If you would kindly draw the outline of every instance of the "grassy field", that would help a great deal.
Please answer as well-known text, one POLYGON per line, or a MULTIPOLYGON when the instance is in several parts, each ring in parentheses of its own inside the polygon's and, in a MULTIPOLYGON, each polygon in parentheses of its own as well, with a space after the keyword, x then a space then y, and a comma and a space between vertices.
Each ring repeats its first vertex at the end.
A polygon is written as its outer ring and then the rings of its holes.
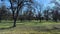
POLYGON ((0 24, 0 34, 60 34, 60 22, 56 22, 58 23, 51 21, 43 21, 40 23, 41 22, 34 20, 30 21, 26 21, 20 22, 22 21, 17 21, 16 25, 18 25, 14 28, 8 28, 11 27, 13 25, 13 21, 8 21, 2 20, 2 22, 0 24))

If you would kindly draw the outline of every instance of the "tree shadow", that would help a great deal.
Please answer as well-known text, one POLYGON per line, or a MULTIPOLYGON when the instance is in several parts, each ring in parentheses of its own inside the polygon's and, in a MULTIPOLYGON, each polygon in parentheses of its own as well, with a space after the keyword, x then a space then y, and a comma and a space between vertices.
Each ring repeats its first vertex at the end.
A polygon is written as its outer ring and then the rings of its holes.
POLYGON ((16 27, 10 26, 10 27, 4 28, 0 28, 0 30, 4 30, 14 28, 16 27))

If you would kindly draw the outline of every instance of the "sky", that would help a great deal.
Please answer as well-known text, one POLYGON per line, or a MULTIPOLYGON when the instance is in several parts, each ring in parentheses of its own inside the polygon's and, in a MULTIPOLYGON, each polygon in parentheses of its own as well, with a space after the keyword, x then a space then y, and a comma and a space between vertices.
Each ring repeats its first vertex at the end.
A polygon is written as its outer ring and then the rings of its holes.
MULTIPOLYGON (((49 2, 50 3, 51 0, 34 0, 35 2, 42 3, 44 6, 43 7, 47 7, 49 2)), ((10 6, 10 4, 8 0, 3 1, 5 2, 6 6, 9 7, 10 6)), ((2 3, 1 0, 0 0, 0 3, 2 3)), ((0 5, 1 5, 1 4, 0 5)))
MULTIPOLYGON (((55 7, 54 3, 49 3, 53 0, 34 0, 35 3, 42 4, 42 10, 46 9, 48 7, 52 8, 54 5, 55 7)), ((6 0, 2 1, 5 3, 6 7, 10 7, 10 4, 8 0, 6 0)), ((2 3, 1 0, 0 0, 0 8, 2 4, 1 3, 2 3)), ((37 10, 39 10, 39 7, 37 7, 37 10)), ((56 1, 59 2, 59 0, 56 1)))
MULTIPOLYGON (((55 4, 50 2, 53 0, 33 0, 35 4, 34 4, 33 8, 34 7, 37 15, 39 13, 36 11, 40 11, 40 4, 41 6, 41 11, 43 14, 43 10, 48 9, 46 8, 51 8, 52 9, 55 5, 55 4), (37 7, 36 8, 36 6, 37 6, 37 7)), ((8 0, 4 0, 2 3, 1 0, 0 1, 0 8, 3 2, 4 6, 5 4, 8 9, 10 6, 10 2, 8 0)), ((26 7, 24 7, 23 10, 24 11, 28 10, 28 8, 26 7)), ((60 2, 59 0, 56 0, 59 4, 60 2)))
MULTIPOLYGON (((41 12, 49 6, 51 9, 54 5, 52 2, 51 4, 49 3, 53 0, 33 0, 35 4, 34 5, 33 7, 35 8, 35 12, 38 14, 37 10, 38 11, 40 11, 40 6, 38 5, 41 5, 41 12), (37 7, 36 8, 36 6, 37 6, 37 7)), ((1 3, 3 3, 5 5, 7 5, 5 6, 9 8, 10 6, 10 2, 7 0, 3 0, 5 1, 1 2, 1 0, 0 0, 0 8, 2 4, 1 3)), ((23 10, 24 11, 28 10, 27 7, 24 7, 23 10)))

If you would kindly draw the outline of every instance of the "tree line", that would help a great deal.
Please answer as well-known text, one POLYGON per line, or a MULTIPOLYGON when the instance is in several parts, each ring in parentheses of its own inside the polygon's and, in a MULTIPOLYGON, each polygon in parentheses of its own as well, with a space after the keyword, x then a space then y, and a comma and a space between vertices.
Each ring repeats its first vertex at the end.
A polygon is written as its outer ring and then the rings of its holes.
MULTIPOLYGON (((40 11, 37 11, 37 15, 36 12, 35 8, 32 7, 33 4, 36 4, 32 1, 34 0, 9 0, 10 4, 11 4, 10 8, 6 8, 5 4, 4 6, 3 4, 2 7, 0 9, 0 23, 2 19, 3 20, 14 20, 13 27, 16 27, 16 21, 19 20, 23 21, 24 20, 30 20, 28 21, 35 20, 40 20, 41 23, 41 20, 47 20, 45 21, 51 20, 56 21, 54 22, 60 21, 60 9, 59 11, 60 7, 59 9, 56 5, 53 9, 48 8, 42 11, 41 10, 42 7, 40 7, 40 10, 39 8, 40 11), (22 11, 22 10, 24 6, 27 6, 29 8, 25 11, 22 11), (41 12, 42 12, 42 13, 41 14, 41 12)), ((60 6, 60 4, 55 1, 51 1, 54 3, 59 6, 60 6)), ((40 6, 42 5, 38 5, 40 6)), ((2 1, 3 1, 4 0, 2 0, 2 1)))

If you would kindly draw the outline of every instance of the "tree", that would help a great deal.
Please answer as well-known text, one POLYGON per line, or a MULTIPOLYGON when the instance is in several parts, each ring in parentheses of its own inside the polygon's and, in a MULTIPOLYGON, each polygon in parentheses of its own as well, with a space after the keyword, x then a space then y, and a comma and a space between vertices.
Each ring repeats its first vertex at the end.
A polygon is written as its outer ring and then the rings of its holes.
POLYGON ((2 5, 0 9, 0 20, 5 19, 6 19, 8 11, 5 5, 2 5))
POLYGON ((0 9, 0 24, 1 22, 1 7, 0 9))
POLYGON ((13 17, 14 21, 13 27, 16 27, 16 22, 18 15, 19 12, 22 7, 23 5, 24 7, 24 2, 31 2, 32 4, 32 0, 9 0, 11 5, 11 9, 13 13, 13 17), (16 13, 13 12, 17 11, 16 12, 16 13))
POLYGON ((37 17, 40 21, 41 23, 41 12, 38 12, 38 16, 37 17))
POLYGON ((55 5, 53 8, 54 11, 53 11, 53 14, 56 14, 54 15, 55 16, 54 21, 56 21, 57 22, 57 19, 59 19, 60 2, 59 4, 60 0, 57 1, 57 0, 52 0, 51 3, 54 3, 55 5), (59 2, 58 2, 59 1, 59 2))
POLYGON ((57 22, 58 18, 58 10, 54 10, 53 13, 53 20, 57 22))
POLYGON ((41 11, 42 13, 43 4, 41 3, 40 2, 39 7, 40 11, 39 9, 38 14, 40 22, 41 22, 42 18, 42 14, 41 11))
POLYGON ((48 15, 48 11, 50 10, 44 10, 44 16, 46 20, 47 22, 49 18, 48 15))

